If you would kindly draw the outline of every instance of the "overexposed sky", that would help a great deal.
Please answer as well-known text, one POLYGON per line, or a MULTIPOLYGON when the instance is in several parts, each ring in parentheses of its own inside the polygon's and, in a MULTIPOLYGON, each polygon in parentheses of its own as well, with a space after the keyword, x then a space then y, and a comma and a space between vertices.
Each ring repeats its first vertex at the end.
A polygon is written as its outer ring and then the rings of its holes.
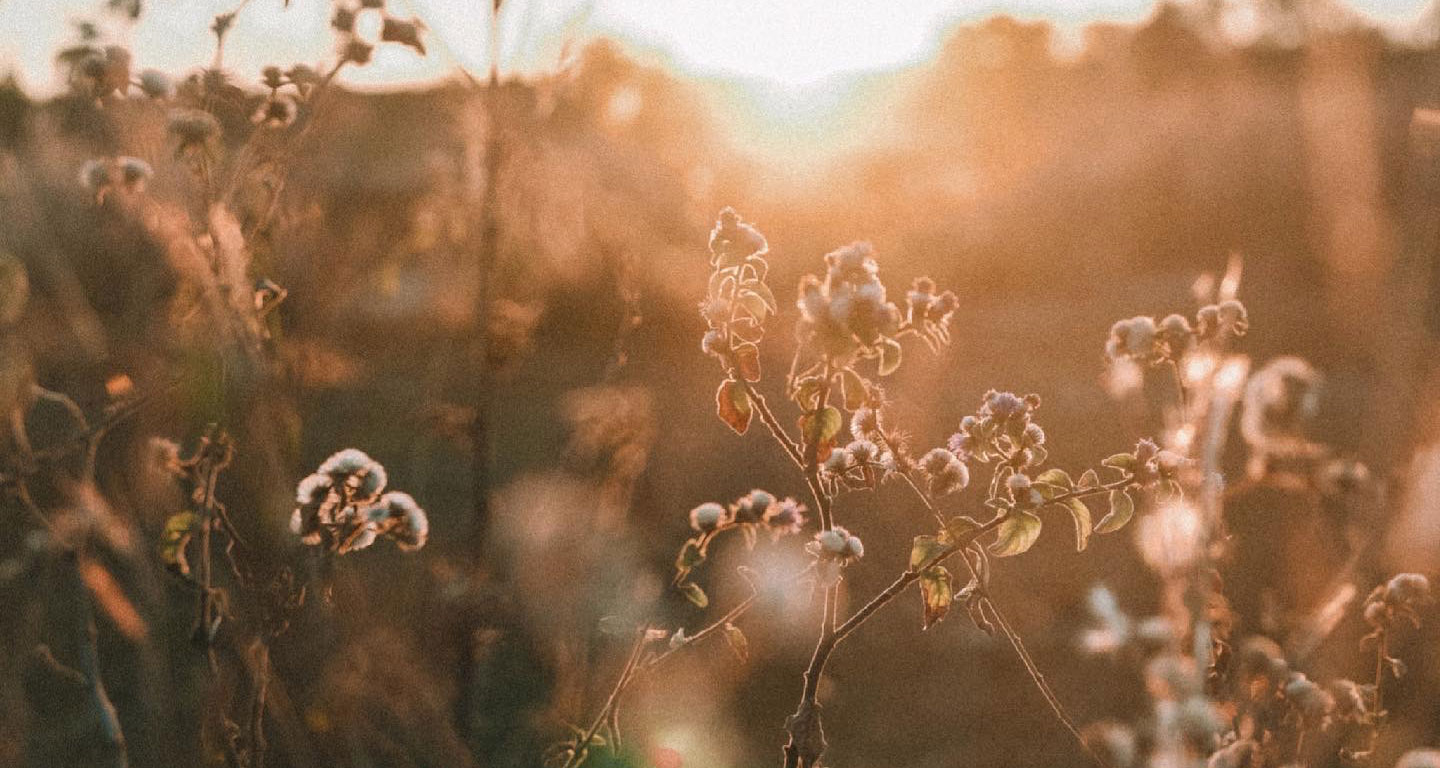
MULTIPOLYGON (((707 76, 734 76, 800 87, 848 73, 886 69, 918 61, 934 52, 947 25, 1001 11, 1025 18, 1048 17, 1064 28, 1099 19, 1130 21, 1144 19, 1153 4, 1147 0, 687 0, 509 0, 501 23, 510 66, 521 69, 549 67, 565 52, 565 40, 605 33, 631 41, 691 72, 707 76)), ((46 93, 60 84, 53 63, 54 52, 74 39, 73 21, 105 18, 112 40, 131 46, 139 65, 179 73, 209 63, 214 51, 208 27, 215 14, 235 9, 240 0, 146 0, 142 20, 131 27, 100 11, 102 0, 0 0, 0 73, 15 72, 27 89, 46 93)), ((428 24, 431 55, 423 58, 400 46, 384 46, 371 66, 346 75, 351 85, 398 85, 437 79, 463 65, 478 73, 487 68, 488 0, 387 0, 392 14, 418 17, 428 24)), ((255 75, 264 64, 322 63, 331 56, 332 38, 328 29, 332 0, 292 0, 287 10, 281 0, 251 0, 241 12, 227 43, 226 65, 245 77, 255 75)), ((1352 5, 1385 23, 1403 25, 1418 17, 1429 0, 1365 0, 1352 5)))

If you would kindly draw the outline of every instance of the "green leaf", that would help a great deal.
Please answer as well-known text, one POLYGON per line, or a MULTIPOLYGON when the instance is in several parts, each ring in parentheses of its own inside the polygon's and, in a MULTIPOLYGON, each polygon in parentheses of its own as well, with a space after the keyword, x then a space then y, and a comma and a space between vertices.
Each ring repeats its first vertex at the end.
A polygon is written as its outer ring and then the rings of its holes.
POLYGON ((1057 468, 1053 468, 1043 472, 1034 478, 1035 482, 1050 484, 1065 489, 1066 491, 1073 490, 1074 486, 1071 478, 1065 470, 1057 468))
POLYGON ((990 551, 998 557, 1007 557, 1021 554, 1030 549, 1038 538, 1042 527, 1042 520, 1033 513, 1025 511, 1015 511, 999 525, 997 531, 997 539, 990 547, 990 551))
POLYGON ((749 658, 749 646, 747 637, 739 628, 732 623, 727 622, 724 627, 724 635, 730 648, 740 662, 745 663, 749 658))
POLYGON ((759 381, 761 377, 761 368, 759 359, 758 348, 754 343, 742 343, 734 347, 732 354, 737 369, 745 380, 751 382, 759 381))
POLYGON ((190 570, 186 553, 186 547, 201 523, 200 516, 188 511, 175 514, 168 518, 161 536, 158 555, 164 564, 184 575, 188 575, 190 570))
POLYGON ((1087 469, 1082 475, 1078 483, 1078 487, 1082 489, 1094 488, 1100 486, 1100 481, 1098 475, 1094 469, 1087 469))
POLYGON ((910 569, 917 569, 929 562, 947 546, 937 536, 922 535, 914 538, 910 558, 910 569))
POLYGON ((1101 462, 1102 466, 1118 469, 1128 473, 1133 472, 1137 465, 1137 456, 1127 453, 1117 453, 1105 459, 1101 462))
POLYGON ((1069 491, 1066 488, 1056 485, 1050 483, 1034 481, 1031 486, 1032 489, 1040 493, 1042 500, 1049 501, 1063 495, 1069 491))
POLYGON ((737 298, 742 308, 759 322, 763 322, 766 318, 769 308, 765 299, 753 290, 743 289, 737 293, 737 298))
POLYGON ((765 283, 760 280, 747 280, 742 284, 745 289, 751 291, 761 299, 768 310, 772 313, 778 312, 778 307, 776 299, 771 289, 765 283))
POLYGON ((948 544, 963 540, 973 532, 982 528, 981 524, 972 518, 965 516, 956 516, 950 518, 946 524, 946 528, 941 537, 942 541, 948 544))
POLYGON ((1095 532, 1102 534, 1107 534, 1120 529, 1132 518, 1134 511, 1134 503, 1130 496, 1125 491, 1117 489, 1111 491, 1109 499, 1110 505, 1110 510, 1095 527, 1095 532))
POLYGON ((902 354, 901 346, 897 341, 887 338, 882 338, 878 345, 880 357, 878 372, 880 376, 887 376, 894 372, 900 365, 902 354))
POLYGON ((698 539, 692 538, 685 543, 678 555, 675 564, 678 571, 687 572, 705 560, 705 554, 698 539))
POLYGON ((868 395, 864 381, 852 368, 845 368, 840 371, 839 376, 844 397, 845 409, 853 411, 863 406, 868 395))
POLYGON ((945 567, 935 566, 923 571, 919 578, 924 609, 923 629, 928 629, 943 618, 949 610, 954 598, 954 590, 951 574, 945 567))
POLYGON ((687 599, 696 606, 703 609, 707 607, 709 603, 708 597, 704 590, 697 584, 693 582, 686 582, 680 585, 680 589, 687 599))
POLYGON ((747 430, 753 415, 750 399, 744 387, 738 382, 732 379, 728 379, 720 384, 716 394, 717 416, 738 434, 744 434, 747 430))
POLYGON ((1090 510, 1081 499, 1073 497, 1066 500, 1064 504, 1069 510, 1075 523, 1076 533, 1077 551, 1085 551, 1092 529, 1092 522, 1090 510))
POLYGON ((819 411, 810 413, 801 417, 801 430, 803 438, 807 445, 816 445, 835 439, 843 425, 843 417, 840 411, 831 405, 819 411))

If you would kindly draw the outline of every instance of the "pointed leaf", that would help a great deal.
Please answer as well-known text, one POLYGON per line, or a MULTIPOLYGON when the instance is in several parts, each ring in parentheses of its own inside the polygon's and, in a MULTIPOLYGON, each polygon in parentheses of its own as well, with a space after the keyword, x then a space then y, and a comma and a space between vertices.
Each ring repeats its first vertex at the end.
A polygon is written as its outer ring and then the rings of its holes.
POLYGON ((1069 509, 1075 524, 1076 531, 1077 551, 1085 551, 1089 538, 1092 532, 1092 522, 1090 510, 1081 499, 1072 497, 1064 502, 1065 506, 1069 509))
POLYGON ((743 386, 735 380, 725 380, 720 386, 716 394, 717 416, 738 434, 744 434, 747 430, 753 415, 749 397, 743 386))
POLYGON ((924 609, 923 629, 928 629, 943 618, 949 610, 954 598, 954 590, 951 574, 946 568, 938 566, 924 570, 919 579, 924 609))
POLYGON ((755 382, 761 379, 761 368, 759 359, 758 348, 754 343, 743 343, 734 347, 733 356, 736 367, 746 381, 755 382))
POLYGON ((163 563, 183 575, 188 575, 190 570, 185 548, 200 525, 200 517, 189 511, 175 514, 168 518, 161 536, 159 547, 159 555, 163 563))
POLYGON ((767 315, 769 308, 764 298, 752 290, 742 289, 737 293, 737 299, 743 309, 759 322, 763 323, 767 315))
POLYGON ((917 569, 929 562, 947 546, 936 537, 928 535, 922 535, 914 538, 910 558, 910 569, 917 569))
POLYGON ((1074 485, 1068 473, 1061 469, 1057 468, 1053 468, 1043 472, 1033 479, 1037 482, 1050 484, 1064 489, 1067 491, 1074 489, 1074 485))
POLYGON ((950 518, 946 524, 946 528, 941 537, 942 543, 949 544, 963 540, 973 532, 978 530, 982 527, 980 523, 968 516, 956 516, 950 518))
POLYGON ((1041 498, 1046 501, 1051 500, 1063 495, 1069 491, 1066 488, 1049 483, 1036 481, 1032 483, 1031 488, 1040 494, 1041 498))
POLYGON ((736 626, 732 623, 727 622, 724 627, 725 637, 730 648, 735 654, 738 660, 742 663, 748 662, 749 657, 749 647, 748 640, 744 633, 736 626))
POLYGON ((1041 531, 1042 522, 1039 517, 1028 511, 1016 511, 998 526, 997 539, 990 547, 990 552, 999 557, 1006 557, 1021 554, 1033 546, 1041 531))
POLYGON ((693 582, 687 582, 680 585, 680 589, 687 599, 696 606, 703 609, 708 606, 709 602, 708 597, 704 590, 697 584, 693 582))
POLYGON ((778 311, 776 299, 771 289, 761 280, 756 279, 754 280, 747 280, 743 283, 743 287, 752 292, 760 298, 771 313, 774 313, 778 311))
POLYGON ((678 571, 687 572, 705 560, 705 554, 698 539, 692 538, 685 543, 677 557, 675 565, 678 571))
POLYGON ((1134 511, 1134 503, 1130 496, 1125 491, 1117 489, 1111 491, 1109 499, 1110 505, 1110 510, 1095 527, 1095 532, 1102 534, 1107 534, 1120 529, 1132 518, 1134 511))
POLYGON ((1118 469, 1127 472, 1133 472, 1137 465, 1137 456, 1127 453, 1117 453, 1105 459, 1101 462, 1102 466, 1118 469))
POLYGON ((1101 484, 1098 475, 1093 468, 1085 471, 1082 475, 1078 483, 1078 488, 1084 489, 1097 487, 1101 484))
POLYGON ((831 442, 839 432, 843 424, 843 417, 839 410, 831 405, 819 411, 806 414, 800 418, 800 427, 804 441, 807 445, 831 442))

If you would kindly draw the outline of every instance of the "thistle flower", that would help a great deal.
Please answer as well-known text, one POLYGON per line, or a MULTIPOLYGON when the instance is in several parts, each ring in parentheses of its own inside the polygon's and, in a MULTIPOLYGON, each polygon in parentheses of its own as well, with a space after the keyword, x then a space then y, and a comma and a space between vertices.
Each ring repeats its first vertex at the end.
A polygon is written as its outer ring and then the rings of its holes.
POLYGON ((396 19, 386 16, 383 21, 380 38, 382 41, 399 43, 412 48, 421 55, 426 54, 426 48, 420 37, 421 25, 416 21, 412 20, 408 21, 396 19))
POLYGON ((814 540, 807 545, 807 551, 819 558, 823 562, 843 564, 853 563, 863 557, 864 549, 862 541, 843 527, 836 526, 829 530, 816 533, 814 540))
POLYGON ((1146 316, 1138 316, 1118 321, 1112 325, 1105 349, 1108 357, 1112 360, 1131 359, 1143 362, 1155 362, 1162 358, 1156 355, 1157 328, 1154 318, 1146 316))
POLYGON ((727 207, 720 212, 715 226, 710 235, 709 248, 711 255, 710 264, 718 268, 725 268, 737 266, 753 256, 763 256, 768 250, 767 240, 756 228, 742 221, 734 209, 727 207))
POLYGON ((211 114, 202 110, 192 109, 177 109, 170 113, 167 124, 169 132, 177 138, 181 149, 197 146, 203 146, 219 135, 220 127, 218 120, 211 114))
POLYGON ((927 482, 929 494, 933 496, 942 496, 965 488, 970 481, 968 467, 952 451, 942 448, 935 448, 925 454, 920 460, 918 465, 927 482))
POLYGON ((772 494, 759 489, 755 489, 731 505, 731 513, 734 520, 741 523, 757 523, 762 521, 772 506, 776 503, 776 499, 772 494))
POLYGON ((140 73, 138 84, 143 94, 152 99, 168 99, 174 94, 173 82, 167 74, 155 69, 146 69, 140 73))
POLYGON ((763 522, 774 538, 779 539, 781 536, 799 534, 807 520, 804 513, 808 510, 806 506, 792 498, 788 497, 772 505, 765 512, 763 522))
POLYGON ((285 96, 270 96, 263 100, 252 117, 252 122, 257 125, 272 128, 282 128, 287 127, 294 123, 298 110, 293 100, 285 96))
POLYGON ((1309 680, 1303 673, 1296 672, 1291 674, 1283 689, 1286 700, 1308 721, 1318 724, 1336 705, 1332 696, 1318 685, 1309 680))
POLYGON ((145 184, 153 175, 152 167, 143 160, 132 157, 116 157, 118 158, 94 159, 85 162, 78 177, 81 185, 91 192, 99 202, 111 191, 118 189, 128 193, 137 193, 143 191, 145 184))
POLYGON ((692 509, 689 514, 691 527, 698 532, 707 533, 715 530, 728 521, 728 511, 718 503, 707 502, 692 509))
POLYGON ((387 480, 385 469, 363 452, 356 449, 344 449, 327 458, 316 471, 323 474, 327 474, 339 480, 357 496, 363 498, 371 498, 377 496, 385 487, 387 480))
POLYGON ((395 540, 397 547, 403 551, 414 551, 424 547, 428 538, 428 519, 426 513, 410 495, 402 492, 388 492, 381 496, 378 503, 367 511, 367 515, 377 534, 388 536, 395 540))

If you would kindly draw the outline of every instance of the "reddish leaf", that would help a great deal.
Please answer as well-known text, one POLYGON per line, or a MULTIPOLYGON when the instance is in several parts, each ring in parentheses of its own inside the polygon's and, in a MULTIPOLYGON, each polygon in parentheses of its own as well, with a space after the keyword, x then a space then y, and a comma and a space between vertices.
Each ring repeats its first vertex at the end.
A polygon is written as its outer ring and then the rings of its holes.
POLYGON ((716 394, 717 416, 738 434, 745 434, 752 419, 753 413, 749 397, 744 387, 738 382, 732 379, 727 379, 720 386, 716 394))

